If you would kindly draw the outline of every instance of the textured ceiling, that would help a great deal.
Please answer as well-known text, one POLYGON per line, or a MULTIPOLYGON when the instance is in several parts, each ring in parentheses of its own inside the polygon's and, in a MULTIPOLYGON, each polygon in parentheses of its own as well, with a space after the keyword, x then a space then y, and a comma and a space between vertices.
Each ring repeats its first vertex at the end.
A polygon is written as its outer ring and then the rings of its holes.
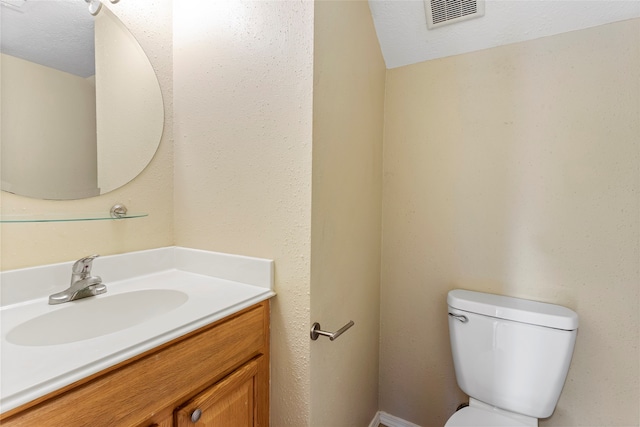
POLYGON ((434 29, 427 31, 425 12, 425 3, 421 0, 369 0, 370 7, 381 48, 388 69, 429 60, 557 34, 633 18, 640 17, 640 0, 597 0, 593 1, 577 0, 487 0, 485 4, 485 16, 434 29))
POLYGON ((93 18, 88 11, 87 2, 80 0, 29 0, 0 0, 0 11, 1 49, 3 53, 83 77, 94 76, 94 55, 93 18))
MULTIPOLYGON (((425 6, 423 0, 369 0, 370 7, 381 48, 388 69, 433 59, 561 33, 623 20, 640 17, 640 0, 487 0, 485 6, 485 16, 430 30, 426 27, 425 6)), ((22 0, 0 0, 1 39, 3 52, 64 71, 86 77, 93 75, 93 19, 88 12, 86 2, 79 0, 28 1, 22 0), (71 21, 67 26, 59 25, 60 21, 71 21), (85 34, 77 37, 77 32, 85 34)))

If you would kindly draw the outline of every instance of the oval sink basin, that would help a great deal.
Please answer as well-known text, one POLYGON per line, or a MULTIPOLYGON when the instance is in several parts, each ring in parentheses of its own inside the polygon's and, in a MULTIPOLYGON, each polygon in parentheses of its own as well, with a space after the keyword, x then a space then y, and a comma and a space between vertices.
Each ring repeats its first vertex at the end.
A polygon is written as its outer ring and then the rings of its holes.
POLYGON ((179 291, 160 289, 128 292, 104 297, 91 297, 67 303, 68 306, 26 321, 9 331, 6 337, 7 341, 21 346, 46 346, 62 344, 85 340, 112 333, 134 326, 171 311, 184 304, 188 299, 188 294, 179 291))

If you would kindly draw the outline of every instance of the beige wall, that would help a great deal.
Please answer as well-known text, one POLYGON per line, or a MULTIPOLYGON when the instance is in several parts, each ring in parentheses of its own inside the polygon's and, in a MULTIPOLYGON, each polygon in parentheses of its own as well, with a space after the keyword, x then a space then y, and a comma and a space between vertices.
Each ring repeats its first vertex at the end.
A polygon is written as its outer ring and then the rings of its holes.
POLYGON ((446 292, 459 287, 559 303, 578 311, 580 327, 571 369, 556 412, 542 426, 630 426, 639 424, 639 297, 640 177, 639 173, 640 97, 640 20, 633 20, 414 65, 388 71, 385 121, 384 160, 380 409, 423 426, 442 425, 463 399, 455 384, 447 333, 446 292))
POLYGON ((149 167, 131 183, 117 190, 102 196, 76 201, 47 201, 23 197, 4 192, 0 194, 0 209, 3 215, 12 214, 26 214, 96 212, 108 212, 111 206, 117 202, 122 202, 132 211, 150 213, 147 218, 122 221, 95 221, 71 223, 0 224, 0 263, 3 270, 72 260, 88 254, 97 253, 104 255, 171 245, 173 241, 173 181, 172 114, 171 92, 172 88, 172 29, 171 4, 169 0, 140 0, 136 1, 123 1, 109 7, 131 30, 147 53, 158 75, 165 100, 165 121, 164 134, 158 151, 149 167))
POLYGON ((187 3, 175 3, 175 62, 176 172, 175 189, 176 241, 179 245, 276 259, 276 297, 272 302, 272 426, 368 425, 377 410, 379 265, 380 250, 381 154, 384 77, 385 71, 366 2, 274 2, 216 2, 195 8, 187 3), (339 341, 310 343, 308 332, 312 320, 336 329, 353 317, 357 326, 339 341))
POLYGON ((336 341, 321 338, 311 344, 311 426, 367 426, 378 410, 379 294, 382 163, 382 132, 384 104, 385 65, 381 54, 367 1, 316 1, 315 5, 313 123, 313 177, 311 255, 311 321, 318 321, 324 329, 335 331, 352 319, 356 324, 336 341))
POLYGON ((2 166, 2 189, 31 197, 68 198, 87 197, 97 194, 96 122, 95 118, 96 102, 94 80, 81 77, 8 55, 2 54, 0 63, 1 69, 2 101, 1 133, 3 161, 2 166), (42 93, 49 95, 43 99, 42 93))
POLYGON ((272 426, 304 426, 308 424, 310 403, 309 329, 312 109, 313 72, 313 3, 304 1, 265 1, 201 2, 181 0, 174 1, 175 153, 175 225, 176 243, 181 246, 275 259, 276 298, 272 300, 271 326, 272 426))
MULTIPOLYGON (((29 199, 2 192, 2 214, 101 211, 120 201, 132 210, 150 212, 149 218, 128 221, 0 225, 2 270, 69 260, 91 253, 109 254, 173 244, 276 259, 276 296, 272 306, 272 426, 296 426, 369 422, 374 408, 375 364, 377 246, 379 161, 380 62, 362 3, 258 2, 204 2, 141 0, 108 5, 126 23, 148 53, 159 78, 165 101, 165 128, 162 143, 150 166, 135 181, 107 195, 85 200, 58 202, 29 199), (351 317, 357 325, 338 341, 310 343, 307 332, 312 320, 334 330, 351 317), (173 127, 173 63, 175 67, 175 133, 173 127), (172 56, 172 11, 175 15, 175 52, 172 56), (352 365, 365 349, 374 352, 352 365), (362 59, 371 61, 363 78, 362 59)), ((635 20, 391 70, 387 74, 384 125, 381 296, 380 409, 424 426, 441 425, 464 397, 455 385, 449 349, 445 296, 453 286, 489 291, 565 304, 580 313, 581 325, 572 368, 556 414, 541 425, 638 425, 638 291, 639 175, 639 20, 635 20)))

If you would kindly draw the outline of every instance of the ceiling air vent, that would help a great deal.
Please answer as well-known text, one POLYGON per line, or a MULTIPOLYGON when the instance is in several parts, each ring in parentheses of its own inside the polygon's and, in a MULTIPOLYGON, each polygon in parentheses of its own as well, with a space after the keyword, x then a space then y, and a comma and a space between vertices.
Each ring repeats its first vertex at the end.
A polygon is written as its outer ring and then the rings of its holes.
POLYGON ((427 27, 431 29, 461 21, 479 17, 484 15, 484 0, 424 0, 427 19, 427 27))

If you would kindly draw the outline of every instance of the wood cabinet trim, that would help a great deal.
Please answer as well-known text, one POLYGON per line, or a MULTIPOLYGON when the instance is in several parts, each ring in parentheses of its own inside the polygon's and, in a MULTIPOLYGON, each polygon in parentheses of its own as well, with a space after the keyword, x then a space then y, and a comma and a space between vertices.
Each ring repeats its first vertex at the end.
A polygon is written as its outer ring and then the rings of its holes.
MULTIPOLYGON (((231 374, 193 398, 176 411, 175 423, 177 426, 188 425, 193 412, 198 409, 205 413, 220 400, 225 398, 231 391, 240 387, 245 383, 250 380, 255 383, 254 378, 257 374, 259 365, 258 360, 254 359, 235 371, 231 374)), ((251 400, 250 405, 247 409, 251 411, 251 419, 255 419, 256 414, 254 408, 255 392, 255 384, 251 388, 251 400)))

